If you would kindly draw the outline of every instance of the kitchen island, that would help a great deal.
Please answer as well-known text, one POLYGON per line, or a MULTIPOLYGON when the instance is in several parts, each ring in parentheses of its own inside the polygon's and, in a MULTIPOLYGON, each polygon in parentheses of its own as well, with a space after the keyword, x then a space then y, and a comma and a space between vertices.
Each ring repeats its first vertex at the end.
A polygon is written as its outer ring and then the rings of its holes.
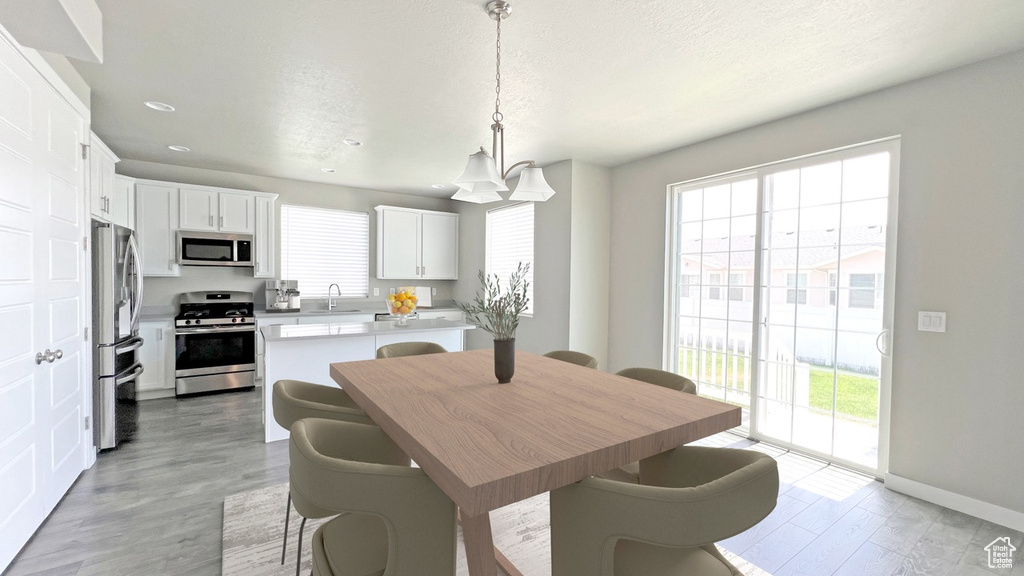
POLYGON ((330 377, 329 368, 330 363, 374 359, 380 346, 401 342, 417 341, 434 342, 451 351, 462 351, 464 347, 464 330, 473 329, 473 325, 442 319, 408 320, 408 326, 399 326, 393 321, 273 325, 260 328, 265 348, 264 356, 265 368, 263 395, 265 442, 287 439, 289 432, 277 424, 272 415, 272 390, 274 381, 285 379, 302 380, 328 386, 337 386, 330 377))

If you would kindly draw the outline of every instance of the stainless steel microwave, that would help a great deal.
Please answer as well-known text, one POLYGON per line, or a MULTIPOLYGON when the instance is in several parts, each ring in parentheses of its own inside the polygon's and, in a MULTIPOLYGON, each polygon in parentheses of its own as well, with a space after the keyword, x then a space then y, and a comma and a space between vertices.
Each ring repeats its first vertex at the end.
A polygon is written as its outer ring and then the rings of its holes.
POLYGON ((178 255, 178 264, 189 266, 230 266, 253 267, 253 235, 210 232, 184 231, 177 231, 178 255))

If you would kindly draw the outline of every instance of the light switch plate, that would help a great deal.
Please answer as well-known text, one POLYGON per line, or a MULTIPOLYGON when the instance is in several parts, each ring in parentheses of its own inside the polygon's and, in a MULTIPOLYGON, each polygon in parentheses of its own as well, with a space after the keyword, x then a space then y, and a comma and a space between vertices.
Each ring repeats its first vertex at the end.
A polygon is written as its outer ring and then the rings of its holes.
POLYGON ((374 288, 373 291, 373 295, 375 296, 379 296, 379 288, 374 288))
POLYGON ((432 295, 435 296, 437 295, 437 291, 436 287, 434 288, 432 288, 432 295))
POLYGON ((946 312, 924 311, 919 311, 918 318, 918 331, 946 332, 946 312))

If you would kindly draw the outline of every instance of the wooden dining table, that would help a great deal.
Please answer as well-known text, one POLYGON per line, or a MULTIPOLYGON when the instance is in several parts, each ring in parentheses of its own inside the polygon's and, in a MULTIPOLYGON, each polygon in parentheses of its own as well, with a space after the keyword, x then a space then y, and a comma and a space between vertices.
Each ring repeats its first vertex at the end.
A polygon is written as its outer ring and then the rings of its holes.
POLYGON ((489 516, 490 511, 740 425, 741 408, 518 350, 512 382, 499 385, 494 375, 493 350, 472 351, 330 364, 330 375, 459 507, 470 576, 496 576, 498 562, 511 575, 519 574, 494 547, 489 516))

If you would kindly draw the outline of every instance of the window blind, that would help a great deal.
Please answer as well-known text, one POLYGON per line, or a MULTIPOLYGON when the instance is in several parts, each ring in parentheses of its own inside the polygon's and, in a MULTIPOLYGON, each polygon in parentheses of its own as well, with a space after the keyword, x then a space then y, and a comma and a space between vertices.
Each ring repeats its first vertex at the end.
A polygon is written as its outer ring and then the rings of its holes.
POLYGON ((281 273, 283 279, 297 280, 300 293, 305 297, 327 297, 329 286, 335 282, 340 286, 341 297, 367 298, 369 277, 369 217, 368 213, 289 205, 281 205, 281 273))
POLYGON ((503 289, 507 289, 509 277, 517 269, 520 262, 527 263, 531 266, 526 278, 529 284, 527 289, 528 305, 523 313, 532 314, 534 307, 534 266, 534 203, 527 202, 486 211, 486 250, 485 273, 489 275, 497 274, 503 289))

